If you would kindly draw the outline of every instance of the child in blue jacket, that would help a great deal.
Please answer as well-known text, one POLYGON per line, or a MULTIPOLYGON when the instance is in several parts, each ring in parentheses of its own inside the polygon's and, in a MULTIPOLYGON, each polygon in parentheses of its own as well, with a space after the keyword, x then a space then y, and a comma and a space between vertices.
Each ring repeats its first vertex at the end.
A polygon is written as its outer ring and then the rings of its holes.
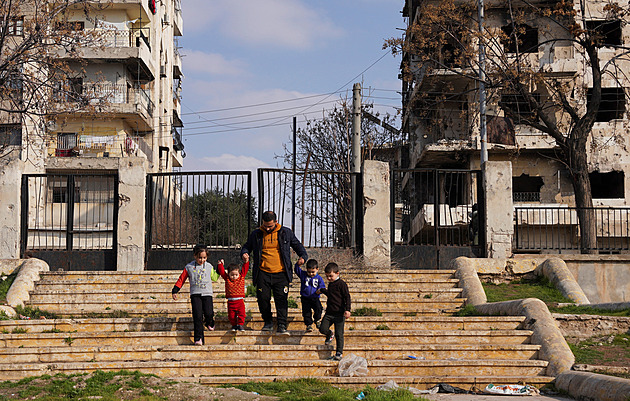
POLYGON ((318 273, 318 262, 314 259, 309 259, 306 264, 306 271, 302 270, 300 266, 296 264, 294 269, 296 274, 300 279, 301 283, 301 289, 300 291, 302 307, 302 314, 306 328, 306 332, 313 332, 312 326, 314 322, 317 328, 319 327, 323 309, 322 305, 320 301, 320 296, 316 291, 325 288, 324 280, 318 273))

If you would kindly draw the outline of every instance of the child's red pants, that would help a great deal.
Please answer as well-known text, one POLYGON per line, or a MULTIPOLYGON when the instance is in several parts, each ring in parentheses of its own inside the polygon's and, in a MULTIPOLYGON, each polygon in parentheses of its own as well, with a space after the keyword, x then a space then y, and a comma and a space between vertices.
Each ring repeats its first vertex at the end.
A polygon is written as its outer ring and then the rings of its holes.
POLYGON ((241 325, 242 327, 245 323, 246 312, 245 309, 245 304, 243 299, 236 300, 228 300, 228 316, 230 323, 234 326, 241 325))

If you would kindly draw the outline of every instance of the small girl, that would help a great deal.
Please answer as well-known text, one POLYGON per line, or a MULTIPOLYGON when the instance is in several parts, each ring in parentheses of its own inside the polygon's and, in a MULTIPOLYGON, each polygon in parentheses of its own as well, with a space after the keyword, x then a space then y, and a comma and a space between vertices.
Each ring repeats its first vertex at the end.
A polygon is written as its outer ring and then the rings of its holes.
POLYGON ((217 281, 219 276, 211 264, 207 262, 207 249, 205 245, 195 245, 193 251, 195 260, 186 265, 178 280, 172 290, 172 296, 175 301, 177 299, 177 295, 187 278, 190 277, 190 295, 194 328, 194 345, 204 345, 204 323, 208 330, 213 331, 215 327, 213 305, 213 294, 212 281, 217 281))
POLYGON ((248 257, 242 268, 242 272, 237 263, 228 264, 227 273, 224 269, 224 261, 223 259, 218 262, 218 272, 225 281, 225 292, 228 303, 228 317, 232 327, 231 331, 245 331, 244 327, 246 314, 244 301, 245 293, 245 277, 249 268, 248 257))

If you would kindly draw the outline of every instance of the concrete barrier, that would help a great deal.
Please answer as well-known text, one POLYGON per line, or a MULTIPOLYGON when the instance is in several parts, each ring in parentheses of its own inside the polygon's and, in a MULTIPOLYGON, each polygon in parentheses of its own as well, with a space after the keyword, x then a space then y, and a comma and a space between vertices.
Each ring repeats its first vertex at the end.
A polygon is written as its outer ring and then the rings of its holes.
POLYGON ((579 400, 590 401, 626 401, 630 400, 630 380, 599 374, 588 372, 567 371, 560 374, 556 377, 555 384, 556 388, 567 392, 572 396, 579 400))
MULTIPOLYGON (((34 289, 34 285, 35 281, 39 280, 39 273, 43 271, 49 271, 49 267, 47 263, 38 259, 33 258, 24 260, 18 265, 17 269, 19 269, 17 276, 7 293, 6 298, 6 302, 10 307, 23 306, 25 301, 28 301, 30 296, 30 291, 34 289)), ((1 260, 0 265, 16 265, 15 261, 11 260, 1 260)))
POLYGON ((542 263, 539 268, 539 272, 550 280, 556 288, 560 290, 565 297, 578 304, 590 304, 590 302, 580 286, 571 273, 566 264, 562 259, 556 258, 549 258, 542 263))

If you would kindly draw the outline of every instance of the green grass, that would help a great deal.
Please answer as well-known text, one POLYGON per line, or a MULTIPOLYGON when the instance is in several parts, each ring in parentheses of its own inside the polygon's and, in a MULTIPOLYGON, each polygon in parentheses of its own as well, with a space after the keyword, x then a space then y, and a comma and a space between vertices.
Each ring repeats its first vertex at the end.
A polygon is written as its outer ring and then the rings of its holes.
POLYGON ((3 311, 0 311, 0 320, 14 320, 12 319, 3 311))
POLYGON ((56 313, 44 311, 36 307, 32 307, 28 306, 27 307, 17 306, 15 309, 17 314, 34 319, 46 318, 47 319, 57 319, 60 317, 56 313))
MULTIPOLYGON (((103 313, 99 312, 88 312, 83 314, 83 317, 88 318, 128 318, 130 317, 130 313, 126 311, 120 310, 113 310, 110 312, 103 313)), ((106 310, 108 310, 107 307, 106 310)))
POLYGON ((111 372, 97 371, 90 375, 80 374, 67 375, 63 374, 49 375, 25 378, 17 382, 0 382, 0 388, 16 389, 17 395, 22 399, 35 399, 49 401, 58 401, 70 399, 82 400, 93 399, 108 401, 120 400, 116 393, 120 388, 138 390, 141 397, 135 399, 149 401, 165 400, 165 398, 152 395, 147 389, 139 390, 146 386, 141 379, 151 376, 137 371, 133 372, 123 370, 111 372))
POLYGON ((630 334, 615 334, 617 335, 605 336, 605 340, 600 336, 593 337, 585 340, 580 341, 576 344, 568 343, 575 357, 575 363, 580 364, 597 364, 595 365, 606 364, 607 362, 624 361, 630 359, 630 334), (603 349, 611 351, 613 356, 605 357, 603 349), (608 340, 612 337, 612 341, 608 340))
POLYGON ((571 300, 563 296, 561 292, 544 276, 539 276, 533 279, 526 279, 514 280, 508 284, 504 283, 498 284, 482 283, 487 297, 487 302, 496 302, 529 298, 537 298, 548 304, 555 303, 571 303, 571 300))
POLYGON ((0 281, 0 304, 5 304, 6 302, 6 295, 9 289, 17 276, 17 272, 5 276, 4 275, 0 281))
POLYGON ((294 298, 290 297, 288 299, 288 308, 298 308, 298 304, 296 300, 294 298))
POLYGON ((572 306, 558 307, 549 306, 549 310, 554 313, 575 314, 601 315, 602 316, 630 316, 630 308, 615 310, 608 310, 595 308, 588 306, 570 305, 572 306))
MULTIPOLYGON (((410 391, 402 389, 394 391, 380 391, 370 387, 366 387, 361 390, 342 389, 334 387, 327 383, 314 379, 297 379, 299 380, 279 381, 266 383, 250 382, 236 386, 239 389, 250 392, 256 392, 262 395, 279 397, 283 401, 354 401, 359 393, 363 392, 365 396, 365 400, 374 401, 410 401, 412 400, 427 401, 423 398, 414 398, 414 396, 410 391)), ((227 385, 224 387, 231 387, 231 385, 227 385)))
POLYGON ((362 307, 356 309, 351 312, 352 316, 382 316, 382 312, 375 308, 366 307, 362 307))
POLYGON ((469 304, 470 305, 466 305, 458 310, 458 311, 453 314, 456 316, 464 317, 469 316, 480 316, 484 315, 477 311, 475 307, 474 306, 469 304))
POLYGON ((16 327, 10 332, 13 334, 20 334, 27 333, 29 329, 20 327, 16 327))
POLYGON ((245 289, 245 297, 256 297, 256 293, 257 289, 252 283, 251 285, 247 285, 245 289))
POLYGON ((380 324, 378 325, 377 325, 375 329, 378 330, 390 330, 390 328, 385 324, 380 324))

